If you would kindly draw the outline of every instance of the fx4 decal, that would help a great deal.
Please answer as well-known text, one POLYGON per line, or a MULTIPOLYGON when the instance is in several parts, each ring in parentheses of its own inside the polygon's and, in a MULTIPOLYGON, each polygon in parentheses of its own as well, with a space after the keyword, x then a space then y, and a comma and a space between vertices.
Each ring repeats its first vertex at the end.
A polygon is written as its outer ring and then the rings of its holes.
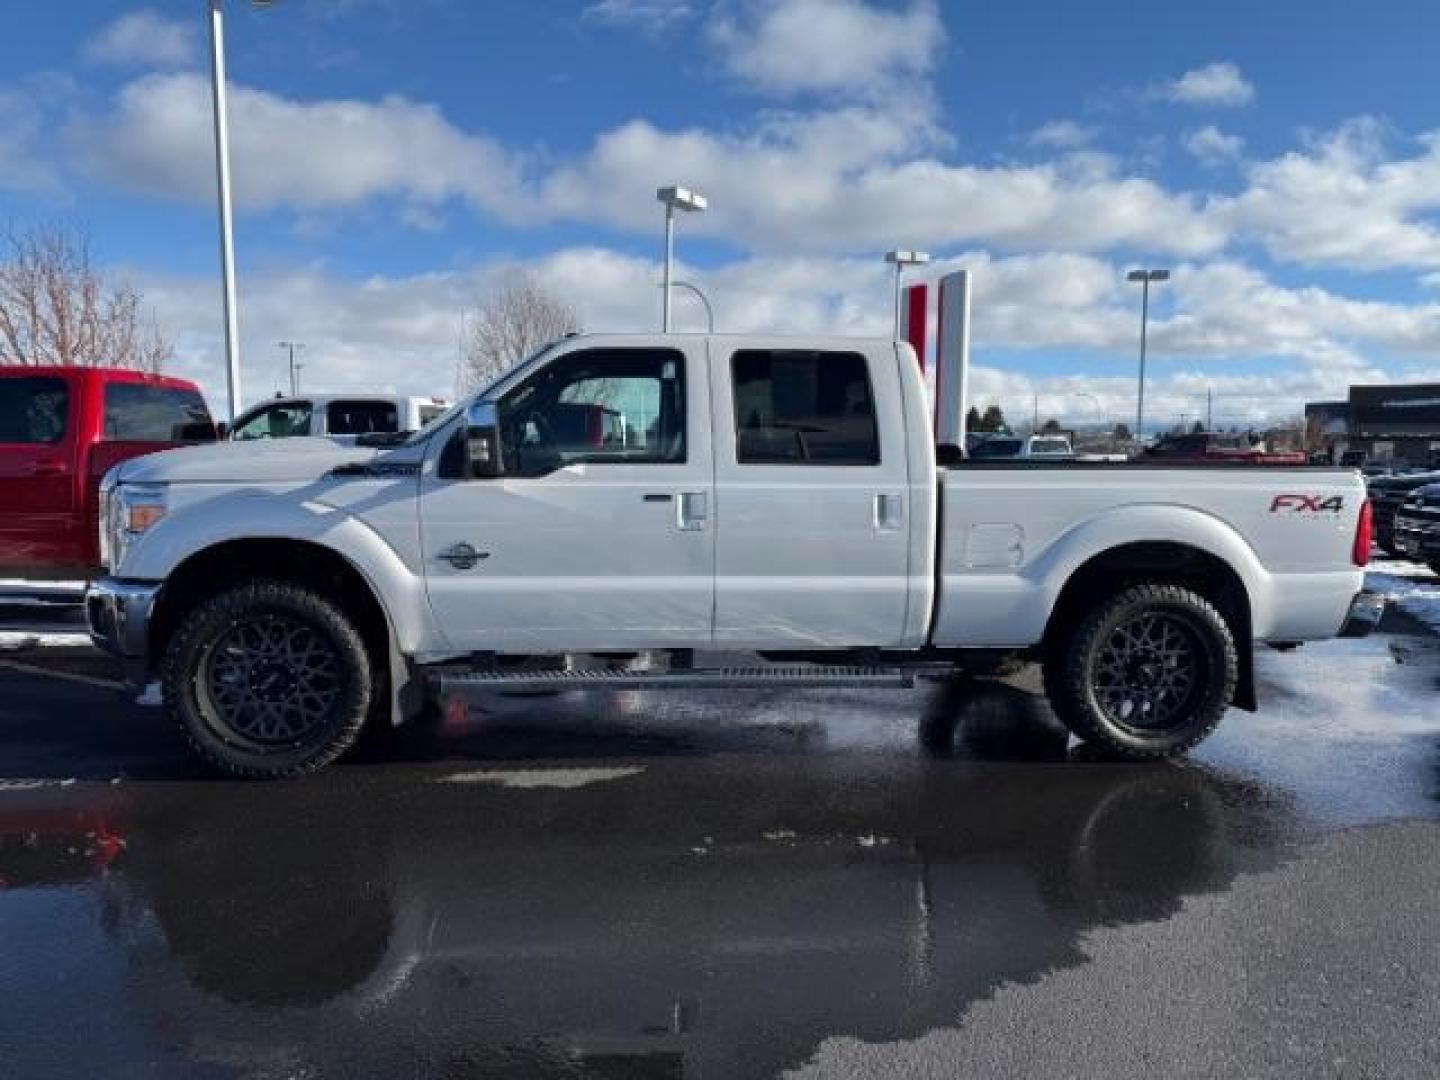
POLYGON ((1301 513, 1316 513, 1329 512, 1338 514, 1343 510, 1344 498, 1338 495, 1323 498, 1317 495, 1291 494, 1278 494, 1273 498, 1270 508, 1271 513, 1286 511, 1301 513))

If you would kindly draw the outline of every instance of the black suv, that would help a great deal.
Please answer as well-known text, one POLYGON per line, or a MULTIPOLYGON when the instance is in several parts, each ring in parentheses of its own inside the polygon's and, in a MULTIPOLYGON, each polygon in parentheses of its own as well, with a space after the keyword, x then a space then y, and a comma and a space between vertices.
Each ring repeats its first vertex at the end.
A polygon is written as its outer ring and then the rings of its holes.
POLYGON ((1390 555, 1398 554, 1394 532, 1396 511, 1412 492, 1426 485, 1440 483, 1440 471, 1365 478, 1373 511, 1376 543, 1390 555))
POLYGON ((1440 483, 1433 483, 1416 489, 1409 494, 1396 513, 1394 520, 1394 536, 1396 547, 1402 554, 1428 563, 1436 573, 1440 575, 1440 483))

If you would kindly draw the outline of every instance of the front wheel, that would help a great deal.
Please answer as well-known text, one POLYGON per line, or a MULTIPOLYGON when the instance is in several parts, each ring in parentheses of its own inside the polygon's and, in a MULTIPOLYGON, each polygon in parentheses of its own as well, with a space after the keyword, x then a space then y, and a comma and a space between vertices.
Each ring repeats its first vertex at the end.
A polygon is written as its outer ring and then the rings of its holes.
POLYGON ((322 596, 300 586, 279 582, 258 582, 230 589, 202 603, 183 620, 166 649, 162 670, 164 694, 170 713, 192 748, 211 765, 234 776, 272 778, 318 771, 352 746, 365 723, 375 689, 369 658, 359 633, 344 612, 322 596))
POLYGON ((1097 604, 1053 650, 1045 668, 1047 690, 1055 713, 1077 737, 1119 756, 1136 760, 1177 756, 1197 744, 1213 731, 1225 712, 1238 678, 1238 655, 1230 627, 1215 607, 1197 593, 1179 586, 1153 582, 1134 585, 1097 604))

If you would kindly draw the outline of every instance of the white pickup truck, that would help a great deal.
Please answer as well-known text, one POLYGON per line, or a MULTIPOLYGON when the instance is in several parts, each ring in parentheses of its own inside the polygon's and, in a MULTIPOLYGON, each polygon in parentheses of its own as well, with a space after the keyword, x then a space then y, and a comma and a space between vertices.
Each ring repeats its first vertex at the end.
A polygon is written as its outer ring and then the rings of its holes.
POLYGON ((890 341, 746 336, 575 336, 551 345, 393 449, 296 440, 178 450, 125 462, 103 480, 102 547, 107 573, 86 600, 93 639, 128 662, 133 679, 161 678, 168 708, 196 752, 225 771, 255 777, 313 772, 344 753, 367 722, 399 723, 439 697, 538 687, 905 686, 922 674, 968 668, 1010 653, 1042 663, 1055 712, 1079 736, 1114 754, 1145 759, 1179 754, 1207 736, 1230 704, 1253 710, 1252 643, 1290 644, 1368 630, 1380 610, 1361 593, 1371 521, 1360 474, 1345 469, 1009 463, 938 465, 928 397, 911 347, 890 341))

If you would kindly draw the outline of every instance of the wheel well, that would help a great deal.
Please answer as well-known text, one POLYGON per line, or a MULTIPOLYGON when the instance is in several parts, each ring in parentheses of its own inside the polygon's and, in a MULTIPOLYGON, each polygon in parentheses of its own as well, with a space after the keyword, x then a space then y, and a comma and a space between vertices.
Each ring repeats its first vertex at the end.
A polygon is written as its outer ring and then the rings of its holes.
POLYGON ((378 673, 385 673, 388 659, 389 631, 385 613, 366 579, 347 559, 330 549, 304 540, 255 538, 229 541, 204 549, 185 560, 166 579, 152 615, 147 658, 150 670, 156 669, 172 634, 185 616, 200 601, 238 583, 259 579, 280 580, 315 589, 337 604, 355 622, 378 673))
POLYGON ((1060 593, 1047 623, 1043 645, 1046 656, 1059 646, 1065 629, 1073 626, 1094 604, 1141 580, 1172 582, 1194 591, 1215 606, 1232 630, 1239 659, 1239 677, 1232 701, 1236 707, 1255 710, 1250 598, 1242 580, 1229 564, 1210 553, 1188 545, 1171 542, 1140 542, 1113 548, 1087 561, 1073 573, 1060 593))

